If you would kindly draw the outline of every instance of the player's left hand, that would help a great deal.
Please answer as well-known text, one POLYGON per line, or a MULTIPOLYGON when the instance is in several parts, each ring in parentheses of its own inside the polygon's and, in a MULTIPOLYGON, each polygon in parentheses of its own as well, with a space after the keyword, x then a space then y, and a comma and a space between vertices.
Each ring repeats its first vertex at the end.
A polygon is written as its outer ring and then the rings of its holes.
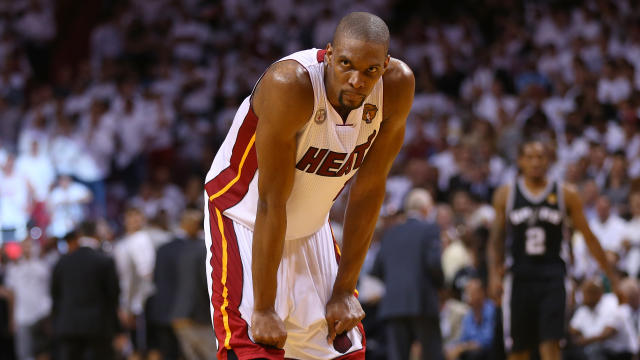
POLYGON ((623 292, 620 287, 620 280, 617 274, 612 276, 608 276, 612 293, 614 293, 618 299, 619 303, 625 303, 627 300, 623 292))
POLYGON ((331 345, 337 334, 341 334, 346 332, 357 326, 360 321, 365 317, 365 313, 362 308, 358 300, 353 293, 349 293, 345 294, 333 294, 326 306, 326 319, 328 327, 328 341, 331 345))

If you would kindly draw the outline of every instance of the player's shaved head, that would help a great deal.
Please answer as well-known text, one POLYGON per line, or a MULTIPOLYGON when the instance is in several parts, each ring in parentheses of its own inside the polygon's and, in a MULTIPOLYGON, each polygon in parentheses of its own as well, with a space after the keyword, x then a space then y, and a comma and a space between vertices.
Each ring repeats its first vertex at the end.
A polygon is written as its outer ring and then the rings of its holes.
POLYGON ((376 16, 365 12, 354 12, 342 18, 336 29, 332 43, 327 45, 325 56, 326 60, 325 85, 329 101, 344 119, 352 109, 360 108, 386 70, 390 60, 388 53, 389 41, 389 31, 383 20, 376 16))
POLYGON ((364 12, 353 12, 343 17, 340 21, 334 33, 332 44, 337 47, 343 39, 352 39, 381 44, 388 50, 390 37, 388 28, 385 22, 379 17, 370 13, 364 12))

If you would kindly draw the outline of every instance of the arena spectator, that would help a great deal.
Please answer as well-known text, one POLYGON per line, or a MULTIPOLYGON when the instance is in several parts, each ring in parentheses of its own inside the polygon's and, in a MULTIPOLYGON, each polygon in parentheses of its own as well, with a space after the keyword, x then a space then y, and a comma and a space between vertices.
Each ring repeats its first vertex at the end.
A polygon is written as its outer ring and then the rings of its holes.
POLYGON ((447 359, 467 359, 474 360, 489 359, 491 347, 494 335, 496 319, 496 309, 494 304, 490 300, 486 298, 484 287, 480 279, 475 278, 468 281, 465 290, 465 296, 470 309, 463 319, 460 338, 454 345, 447 350, 447 359))
MULTIPOLYGON (((13 360, 15 356, 14 345, 14 340, 13 338, 15 330, 15 326, 13 318, 13 314, 14 300, 12 292, 4 286, 4 279, 1 279, 0 282, 0 357, 4 359, 13 360)), ((0 268, 4 267, 4 260, 2 259, 3 255, 0 255, 0 268)), ((0 270, 0 274, 2 274, 3 270, 0 270)), ((0 278, 4 276, 0 275, 0 278)))
POLYGON ((596 205, 597 217, 589 222, 589 225, 596 236, 600 241, 604 249, 610 251, 622 254, 622 245, 625 229, 625 225, 624 220, 615 214, 612 214, 611 207, 611 202, 609 198, 603 195, 598 198, 596 205))
MULTIPOLYGON (((8 151, 7 146, 9 144, 13 146, 18 134, 19 124, 21 116, 21 112, 19 108, 9 102, 4 96, 0 96, 0 115, 3 120, 0 124, 0 148, 4 149, 4 151, 8 151)), ((0 166, 3 162, 0 154, 0 166)))
POLYGON ((470 309, 468 305, 461 301, 454 298, 452 292, 448 289, 444 289, 440 294, 441 301, 440 316, 440 325, 443 338, 443 345, 445 349, 449 349, 453 348, 460 338, 462 331, 462 326, 463 320, 470 309))
POLYGON ((589 179, 581 183, 580 190, 583 200, 583 206, 586 217, 588 221, 593 221, 597 218, 596 203, 600 196, 600 189, 597 184, 595 180, 589 179))
POLYGON ((106 196, 105 181, 110 173, 112 157, 115 151, 115 121, 111 115, 107 113, 108 106, 105 101, 95 100, 91 103, 89 114, 80 118, 76 134, 79 143, 80 149, 75 160, 74 175, 77 179, 91 189, 93 194, 93 214, 98 217, 106 215, 106 196))
POLYGON ((53 330, 58 346, 57 353, 60 359, 114 359, 112 343, 117 329, 117 314, 119 287, 115 265, 112 259, 99 252, 100 241, 97 237, 95 223, 85 222, 79 226, 79 231, 69 232, 65 238, 68 248, 68 253, 61 257, 53 270, 51 285, 51 292, 53 303, 53 330))
POLYGON ((623 315, 628 318, 631 323, 631 327, 636 334, 640 334, 640 286, 636 278, 629 278, 624 279, 621 283, 620 290, 624 297, 624 302, 629 308, 629 313, 623 315))
POLYGON ((183 295, 177 291, 181 285, 180 280, 186 280, 179 277, 180 265, 180 260, 187 246, 187 242, 196 237, 201 226, 201 218, 185 213, 182 218, 180 228, 174 238, 157 248, 153 278, 154 286, 154 293, 147 302, 147 319, 150 326, 149 332, 153 343, 148 344, 150 348, 159 351, 163 358, 178 358, 181 352, 177 337, 172 327, 172 312, 178 301, 178 295, 183 295))
POLYGON ((125 227, 125 236, 116 243, 114 251, 114 258, 118 273, 120 287, 119 314, 120 321, 125 329, 131 331, 131 341, 134 345, 136 350, 143 352, 146 348, 146 334, 144 330, 144 306, 152 291, 153 285, 153 274, 155 259, 155 249, 151 239, 144 229, 146 220, 141 210, 131 207, 124 213, 125 227))
POLYGON ((30 144, 30 149, 28 153, 23 153, 17 156, 15 164, 16 170, 24 175, 33 187, 34 195, 34 199, 39 202, 44 202, 55 180, 55 170, 52 162, 46 151, 46 148, 40 149, 40 142, 34 141, 30 144))
POLYGON ((51 235, 62 239, 66 234, 77 227, 84 219, 87 212, 84 206, 91 201, 91 193, 89 189, 83 185, 77 182, 73 182, 70 176, 63 175, 59 177, 57 186, 53 188, 47 200, 49 210, 52 215, 49 231, 51 235))
POLYGON ((182 254, 178 257, 177 270, 177 292, 177 296, 171 314, 173 328, 180 343, 180 347, 185 358, 189 360, 202 360, 207 359, 209 355, 216 352, 216 343, 215 336, 210 326, 210 316, 206 275, 202 271, 202 265, 206 260, 206 251, 204 242, 199 234, 202 215, 198 210, 187 210, 183 216, 183 228, 186 242, 182 254))
POLYGON ((452 284, 455 274, 461 269, 472 265, 471 253, 462 240, 460 234, 461 227, 456 227, 453 222, 453 211, 449 205, 439 205, 437 209, 436 221, 441 230, 443 242, 442 263, 445 280, 446 284, 452 284))
POLYGON ((50 146, 51 161, 52 161, 57 175, 74 175, 77 157, 81 150, 81 146, 74 134, 75 129, 74 125, 70 119, 62 114, 58 114, 50 146))
POLYGON ((30 216, 31 204, 33 193, 29 180, 15 169, 15 157, 9 154, 0 173, 0 234, 2 241, 13 241, 23 239, 26 235, 26 226, 30 216))
POLYGON ((429 193, 423 189, 414 189, 408 195, 405 204, 406 221, 393 227, 386 231, 381 241, 381 246, 372 273, 383 280, 386 290, 379 307, 378 316, 385 321, 388 359, 408 359, 412 342, 419 341, 422 346, 422 359, 444 359, 442 352, 442 339, 439 324, 439 304, 437 290, 444 282, 441 263, 441 242, 439 229, 436 224, 425 221, 433 206, 429 193))
POLYGON ((617 298, 613 295, 603 295, 602 283, 597 280, 586 280, 582 288, 583 304, 576 311, 571 320, 569 330, 573 337, 575 345, 581 348, 583 354, 581 358, 592 359, 631 359, 633 354, 638 352, 638 341, 637 334, 631 322, 631 311, 628 305, 620 306, 617 298))
POLYGON ((47 119, 44 113, 45 111, 44 106, 40 105, 34 109, 30 109, 30 113, 25 114, 25 120, 26 124, 24 124, 18 138, 17 147, 18 154, 27 154, 32 151, 34 141, 38 144, 38 149, 48 149, 49 145, 49 130, 47 124, 47 119))
POLYGON ((49 70, 51 55, 51 43, 56 34, 56 25, 54 15, 54 5, 53 1, 33 0, 28 2, 27 8, 23 14, 17 21, 15 25, 17 32, 22 35, 26 43, 26 50, 29 60, 37 78, 41 80, 47 80, 49 75, 49 70))
POLYGON ((626 260, 625 268, 630 277, 637 278, 637 276, 640 271, 640 192, 633 192, 629 198, 629 206, 632 217, 627 224, 627 227, 624 235, 623 244, 628 253, 626 260))
POLYGON ((15 346, 16 352, 19 359, 35 359, 40 355, 48 352, 49 341, 48 336, 45 332, 45 323, 51 311, 52 301, 49 288, 51 273, 51 268, 40 256, 39 250, 30 237, 22 241, 22 256, 14 263, 8 264, 4 282, 13 294, 14 302, 15 346))
POLYGON ((631 184, 631 180, 628 175, 628 163, 624 151, 620 150, 613 154, 611 164, 611 168, 604 185, 604 195, 610 200, 613 212, 618 215, 622 216, 626 214, 628 209, 627 205, 631 184))

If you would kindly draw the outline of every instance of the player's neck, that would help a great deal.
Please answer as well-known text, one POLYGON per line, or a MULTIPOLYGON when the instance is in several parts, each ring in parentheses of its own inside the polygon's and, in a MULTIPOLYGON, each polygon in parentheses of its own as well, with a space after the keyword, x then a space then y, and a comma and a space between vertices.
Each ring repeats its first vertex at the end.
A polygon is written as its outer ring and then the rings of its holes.
POLYGON ((351 111, 351 109, 345 109, 338 105, 339 106, 334 105, 330 100, 331 107, 332 106, 341 118, 344 124, 346 122, 351 111))
POLYGON ((339 104, 334 104, 334 103, 328 96, 329 102, 330 104, 341 118, 344 124, 346 122, 351 111, 351 109, 347 108, 345 108, 338 103, 339 104))
POLYGON ((332 86, 329 79, 327 75, 327 65, 325 64, 324 80, 324 84, 326 96, 330 104, 342 119, 345 124, 352 109, 342 106, 337 96, 332 96, 335 92, 329 91, 332 86))
POLYGON ((526 187, 531 193, 536 194, 542 191, 547 187, 548 181, 546 177, 540 179, 524 177, 524 183, 526 187))

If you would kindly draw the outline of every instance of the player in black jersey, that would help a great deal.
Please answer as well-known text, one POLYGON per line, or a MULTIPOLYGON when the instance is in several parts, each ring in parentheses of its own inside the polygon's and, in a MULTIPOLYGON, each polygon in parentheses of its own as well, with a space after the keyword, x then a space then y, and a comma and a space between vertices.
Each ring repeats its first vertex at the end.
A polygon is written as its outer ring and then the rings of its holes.
POLYGON ((606 260, 604 251, 590 229, 584 215, 580 197, 573 187, 549 179, 546 174, 549 162, 545 146, 536 140, 522 144, 520 148, 518 160, 520 175, 513 184, 506 185, 497 190, 492 202, 497 216, 490 235, 489 263, 489 291, 495 300, 502 303, 506 347, 509 354, 509 360, 529 359, 531 351, 538 347, 542 360, 561 360, 559 341, 565 336, 565 312, 566 302, 565 279, 565 264, 561 256, 564 228, 569 220, 574 228, 583 234, 589 250, 616 288, 617 280, 606 260))

